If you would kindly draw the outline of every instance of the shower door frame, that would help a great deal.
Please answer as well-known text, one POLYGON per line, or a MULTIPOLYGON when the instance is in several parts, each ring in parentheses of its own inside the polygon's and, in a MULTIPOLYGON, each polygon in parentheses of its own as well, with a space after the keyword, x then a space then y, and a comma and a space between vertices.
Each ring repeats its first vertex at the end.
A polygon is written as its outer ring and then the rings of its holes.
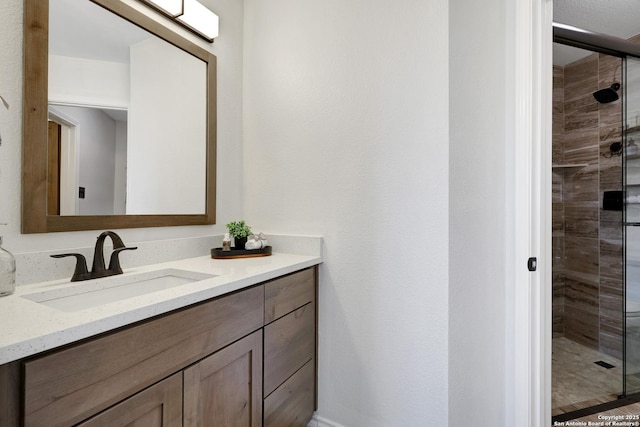
MULTIPOLYGON (((632 100, 628 92, 631 82, 638 81, 638 70, 640 66, 640 55, 630 54, 623 58, 622 75, 621 82, 625 84, 622 88, 623 118, 622 122, 623 130, 622 134, 623 154, 623 195, 624 199, 623 222, 624 226, 623 233, 623 252, 624 262, 623 266, 624 280, 623 286, 624 318, 623 326, 624 364, 624 394, 636 396, 640 393, 640 390, 637 385, 630 384, 629 362, 630 356, 629 344, 634 345, 637 349, 638 341, 633 339, 629 340, 630 335, 627 323, 627 304, 631 294, 629 289, 628 272, 629 261, 627 241, 630 228, 638 227, 637 214, 630 220, 628 216, 630 207, 627 201, 629 194, 628 188, 636 188, 632 193, 637 193, 637 186, 637 182, 629 183, 630 175, 628 161, 637 161, 637 158, 629 158, 625 151, 630 139, 630 133, 637 137, 638 127, 638 112, 640 106, 637 99, 632 100), (630 126, 629 105, 632 105, 636 113, 636 126, 630 126)), ((633 289, 637 292, 637 286, 633 289)))
MULTIPOLYGON (((627 57, 640 58, 640 45, 623 39, 570 26, 565 24, 552 22, 553 34, 553 42, 567 45, 620 58, 622 62, 622 74, 621 81, 625 82, 626 77, 627 57)), ((626 203, 623 212, 623 295, 623 314, 626 313, 626 225, 626 203)), ((627 395, 627 370, 626 361, 627 357, 626 342, 626 318, 623 324, 623 356, 622 393, 621 398, 627 395)), ((626 145, 626 140, 627 106, 626 85, 623 85, 622 125, 623 131, 621 136, 624 147, 626 145)), ((623 153, 623 195, 626 188, 626 160, 623 153)), ((551 235, 551 227, 547 233, 551 235)), ((551 199, 551 192, 547 196, 551 199)), ((551 317, 551 309, 548 316, 551 317)), ((550 100, 548 105, 552 105, 550 100)))

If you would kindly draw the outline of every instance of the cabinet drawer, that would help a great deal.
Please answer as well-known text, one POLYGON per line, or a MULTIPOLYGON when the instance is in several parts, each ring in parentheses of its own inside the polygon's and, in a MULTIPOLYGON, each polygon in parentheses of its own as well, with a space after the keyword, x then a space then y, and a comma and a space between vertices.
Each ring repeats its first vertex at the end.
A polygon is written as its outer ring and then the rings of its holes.
POLYGON ((305 270, 274 280, 265 284, 265 319, 264 323, 267 324, 314 300, 315 296, 315 268, 310 268, 305 270))
POLYGON ((314 304, 310 303, 266 326, 264 330, 264 396, 267 396, 307 362, 314 357, 315 347, 315 309, 314 304))
POLYGON ((24 401, 25 427, 36 426, 58 426, 74 424, 116 403, 248 334, 262 327, 264 307, 264 291, 261 285, 162 316, 80 344, 25 362, 24 367, 24 401))
POLYGON ((314 360, 311 360, 266 398, 264 402, 264 427, 306 427, 312 417, 314 409, 315 377, 315 373, 314 360))

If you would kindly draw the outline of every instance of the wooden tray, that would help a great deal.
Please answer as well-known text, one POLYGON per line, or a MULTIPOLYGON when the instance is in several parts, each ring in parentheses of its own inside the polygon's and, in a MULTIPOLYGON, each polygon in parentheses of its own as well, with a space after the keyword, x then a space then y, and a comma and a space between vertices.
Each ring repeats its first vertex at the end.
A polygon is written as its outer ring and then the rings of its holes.
POLYGON ((267 246, 261 249, 252 250, 238 249, 233 249, 233 248, 229 251, 223 251, 221 247, 211 249, 211 257, 215 259, 227 259, 244 258, 257 257, 270 256, 272 253, 272 246, 267 246))

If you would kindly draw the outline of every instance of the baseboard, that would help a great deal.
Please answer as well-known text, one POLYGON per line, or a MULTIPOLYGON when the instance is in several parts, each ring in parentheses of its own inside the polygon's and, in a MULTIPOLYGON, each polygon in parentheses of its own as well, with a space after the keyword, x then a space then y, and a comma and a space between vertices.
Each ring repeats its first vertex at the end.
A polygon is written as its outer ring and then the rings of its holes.
POLYGON ((322 417, 318 416, 317 413, 314 413, 312 418, 308 424, 307 427, 346 427, 342 425, 322 417))

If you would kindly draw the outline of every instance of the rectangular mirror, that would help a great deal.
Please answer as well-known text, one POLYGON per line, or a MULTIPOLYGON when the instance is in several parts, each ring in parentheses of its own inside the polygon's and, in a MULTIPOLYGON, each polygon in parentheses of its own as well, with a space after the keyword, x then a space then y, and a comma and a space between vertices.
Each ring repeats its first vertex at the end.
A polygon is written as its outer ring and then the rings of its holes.
POLYGON ((215 56, 133 8, 117 0, 25 0, 25 51, 22 233, 97 229, 206 224, 215 223, 216 60, 215 56))

